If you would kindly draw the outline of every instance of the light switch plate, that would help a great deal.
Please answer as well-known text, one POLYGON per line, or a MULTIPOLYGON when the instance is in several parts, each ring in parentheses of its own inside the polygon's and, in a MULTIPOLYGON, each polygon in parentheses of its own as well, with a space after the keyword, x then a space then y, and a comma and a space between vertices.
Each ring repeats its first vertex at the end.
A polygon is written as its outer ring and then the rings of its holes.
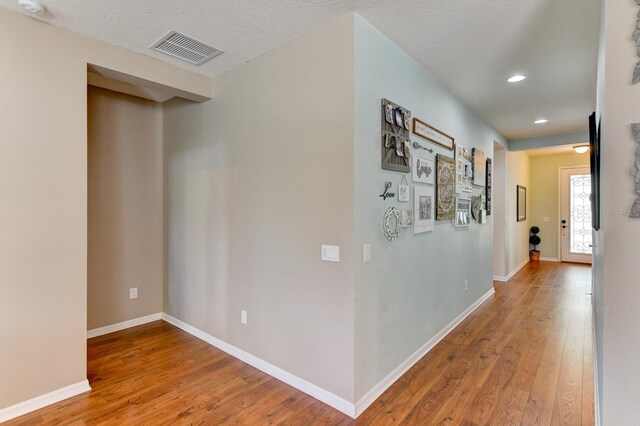
POLYGON ((321 260, 326 261, 335 262, 339 262, 339 246, 326 245, 322 245, 321 248, 321 260))
POLYGON ((134 288, 130 288, 130 295, 129 293, 130 299, 136 299, 138 296, 138 288, 136 287, 134 288))
POLYGON ((245 325, 247 324, 247 312, 245 310, 241 310, 241 323, 245 325))
POLYGON ((364 244, 363 249, 363 263, 367 263, 371 261, 371 244, 364 244))

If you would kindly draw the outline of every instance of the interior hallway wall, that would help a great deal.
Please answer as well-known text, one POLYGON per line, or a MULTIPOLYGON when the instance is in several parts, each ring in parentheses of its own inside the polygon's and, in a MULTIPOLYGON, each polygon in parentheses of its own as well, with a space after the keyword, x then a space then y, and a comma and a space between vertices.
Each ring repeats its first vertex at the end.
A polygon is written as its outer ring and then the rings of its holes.
POLYGON ((211 79, 130 51, 61 29, 45 22, 0 8, 0 55, 3 59, 0 87, 0 115, 2 119, 2 142, 0 146, 0 192, 2 199, 0 211, 0 284, 2 292, 0 307, 3 317, 0 327, 0 409, 71 385, 86 389, 87 274, 87 64, 92 63, 142 78, 203 95, 211 96, 211 79))
POLYGON ((541 257, 551 260, 559 260, 558 243, 560 224, 558 197, 558 172, 560 167, 579 166, 589 167, 589 153, 569 153, 565 154, 535 156, 530 158, 531 176, 531 194, 530 198, 531 204, 531 226, 537 226, 541 229, 539 235, 542 241, 538 248, 541 252, 541 257), (543 217, 548 217, 550 222, 544 222, 543 217))
POLYGON ((506 174, 506 160, 507 150, 504 148, 498 149, 494 148, 493 169, 493 184, 492 205, 493 227, 493 274, 494 278, 506 277, 508 274, 506 262, 507 260, 506 249, 506 174))
POLYGON ((89 86, 88 93, 88 330, 95 329, 151 314, 162 312, 163 282, 163 216, 162 105, 155 102, 89 86), (128 290, 137 286, 139 298, 130 300, 128 290))
MULTIPOLYGON (((381 99, 386 98, 410 110, 413 115, 454 136, 457 143, 469 149, 475 147, 483 150, 491 159, 495 140, 506 146, 505 138, 477 117, 439 82, 390 40, 362 18, 356 15, 355 26, 355 151, 355 228, 356 318, 356 400, 363 397, 391 372, 482 296, 492 289, 493 266, 493 216, 489 216, 486 224, 473 223, 467 228, 454 228, 452 221, 436 221, 434 232, 413 235, 413 228, 403 230, 398 241, 390 242, 383 236, 382 223, 385 211, 392 206, 402 209, 413 209, 413 187, 426 185, 411 182, 411 174, 405 175, 411 186, 411 203, 398 203, 397 197, 383 201, 379 197, 386 181, 391 181, 395 193, 403 173, 382 170, 380 164, 381 99), (364 264, 361 255, 364 244, 371 244, 372 261, 364 264), (465 292, 465 280, 469 280, 469 289, 465 292)), ((453 157, 453 152, 412 135, 412 139, 434 149, 438 153, 453 157)), ((475 196, 484 187, 474 187, 475 196)))
POLYGON ((165 312, 209 334, 312 383, 352 403, 354 374, 353 203, 353 116, 353 18, 348 16, 214 79, 215 99, 201 105, 175 99, 164 104, 166 238, 168 266, 165 293, 165 312), (320 261, 322 243, 340 246, 340 263, 320 261), (240 324, 241 309, 248 313, 248 325, 240 324))
POLYGON ((640 310, 637 305, 640 297, 638 252, 640 254, 640 220, 629 218, 630 209, 638 195, 634 194, 634 181, 629 171, 634 164, 635 153, 639 146, 632 136, 630 124, 640 122, 640 84, 633 85, 631 81, 634 69, 639 59, 636 52, 636 44, 631 36, 636 28, 640 7, 633 1, 604 1, 604 13, 599 66, 598 91, 598 113, 602 113, 601 148, 602 204, 601 231, 595 234, 594 279, 595 310, 598 351, 598 363, 602 424, 621 426, 640 424, 640 406, 637 399, 640 394, 640 365, 637 360, 640 349, 640 310))
POLYGON ((508 276, 529 260, 529 234, 531 215, 530 159, 527 153, 507 151, 506 155, 505 174, 505 216, 506 226, 505 230, 506 240, 506 262, 505 260, 507 276, 508 276), (517 222, 517 184, 527 188, 527 217, 525 221, 517 222))

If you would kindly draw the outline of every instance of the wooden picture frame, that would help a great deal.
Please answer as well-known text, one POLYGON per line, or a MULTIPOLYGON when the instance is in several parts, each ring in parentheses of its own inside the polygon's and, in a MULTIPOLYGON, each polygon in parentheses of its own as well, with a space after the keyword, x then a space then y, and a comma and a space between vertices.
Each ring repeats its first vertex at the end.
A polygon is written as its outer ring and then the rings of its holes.
POLYGON ((527 216, 526 215, 527 210, 526 194, 527 190, 525 186, 517 185, 517 222, 521 222, 526 220, 527 216))
POLYGON ((453 151, 455 147, 455 139, 451 136, 415 117, 414 116, 412 129, 413 133, 421 137, 446 148, 453 151))

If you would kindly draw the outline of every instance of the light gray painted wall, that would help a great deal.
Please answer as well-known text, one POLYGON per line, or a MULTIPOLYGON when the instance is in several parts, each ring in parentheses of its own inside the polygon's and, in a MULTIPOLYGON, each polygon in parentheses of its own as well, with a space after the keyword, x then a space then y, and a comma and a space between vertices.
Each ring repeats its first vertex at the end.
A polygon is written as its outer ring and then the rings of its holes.
POLYGON ((506 248, 506 201, 505 197, 506 193, 506 183, 505 179, 506 167, 506 149, 495 149, 497 144, 494 144, 493 171, 493 194, 492 198, 493 234, 493 273, 494 277, 504 277, 508 275, 507 267, 506 263, 507 259, 506 248))
MULTIPOLYGON (((600 186, 601 198, 600 206, 601 222, 600 230, 593 232, 593 247, 592 268, 593 290, 593 302, 595 329, 595 344, 596 372, 597 376, 595 381, 597 390, 596 403, 599 409, 596 410, 602 423, 603 391, 603 363, 604 357, 603 353, 604 327, 604 239, 603 218, 603 187, 601 178, 600 186)), ((606 16, 605 11, 606 3, 602 0, 600 20, 600 32, 598 62, 596 105, 596 121, 604 123, 605 66, 606 42, 606 16)))
MULTIPOLYGON (((462 146, 480 148, 492 158, 494 139, 506 145, 503 137, 478 118, 433 77, 386 37, 357 15, 355 25, 355 231, 356 333, 356 399, 361 397, 402 362, 491 288, 493 272, 492 247, 492 215, 486 225, 474 224, 468 228, 454 228, 451 222, 437 222, 435 232, 414 235, 411 229, 403 231, 398 241, 389 243, 382 233, 383 214, 388 207, 412 208, 412 203, 400 203, 395 199, 382 200, 378 195, 382 192, 385 181, 392 181, 395 189, 403 174, 380 170, 380 98, 386 98, 411 110, 414 115, 451 134, 462 146), (372 244, 372 262, 363 265, 361 255, 365 243, 372 244), (469 292, 463 291, 466 278, 470 283, 469 292)), ((452 155, 449 151, 420 140, 440 153, 452 155)))
POLYGON ((353 18, 349 16, 214 79, 214 99, 202 105, 176 100, 165 103, 164 114, 167 280, 165 288, 165 309, 169 314, 208 333, 352 402, 354 376, 353 197, 353 135, 353 18), (321 244, 340 245, 340 264, 320 261, 321 244), (240 310, 248 311, 248 325, 240 324, 240 310))
POLYGON ((552 147, 556 146, 585 144, 589 142, 589 135, 588 131, 552 135, 541 137, 511 140, 508 143, 510 151, 518 151, 552 147))
POLYGON ((640 121, 640 85, 631 85, 632 72, 639 59, 631 35, 636 25, 639 7, 634 1, 605 1, 604 30, 600 54, 600 69, 598 95, 598 111, 602 113, 601 169, 602 183, 602 230, 596 236, 594 273, 596 280, 595 290, 599 372, 600 376, 602 409, 602 425, 640 425, 640 405, 637 400, 640 393, 640 364, 637 359, 640 352, 640 310, 638 306, 640 295, 638 254, 640 250, 640 220, 628 218, 629 210, 636 196, 633 191, 633 179, 629 172, 634 160, 634 152, 638 146, 631 135, 629 124, 640 121))

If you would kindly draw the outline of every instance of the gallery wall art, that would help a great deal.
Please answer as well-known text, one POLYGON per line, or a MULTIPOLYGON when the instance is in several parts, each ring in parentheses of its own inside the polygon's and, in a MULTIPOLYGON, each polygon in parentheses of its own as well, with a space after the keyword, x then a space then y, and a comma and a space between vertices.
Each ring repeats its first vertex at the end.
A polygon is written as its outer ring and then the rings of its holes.
POLYGON ((464 198, 458 197, 455 203, 455 216, 454 225, 457 227, 469 226, 471 222, 471 208, 472 200, 468 198, 464 198))
POLYGON ((410 171, 411 163, 410 159, 411 153, 410 129, 411 115, 410 111, 386 99, 382 99, 381 136, 381 149, 382 169, 407 173, 410 171))
POLYGON ((473 148, 473 184, 479 186, 486 186, 486 157, 485 153, 477 148, 473 148))
POLYGON ((487 158, 486 169, 486 216, 491 214, 492 190, 492 159, 487 158))
POLYGON ((453 220, 455 212, 455 164, 453 158, 438 154, 436 158, 436 220, 453 220))
POLYGON ((435 230, 434 229, 435 223, 435 192, 433 186, 416 186, 414 189, 414 212, 413 217, 414 233, 421 233, 435 230))
POLYGON ((412 158, 412 181, 417 182, 428 184, 434 184, 435 180, 435 166, 433 157, 422 156, 414 155, 412 158))
POLYGON ((455 141, 453 137, 417 118, 413 118, 413 133, 421 137, 444 147, 450 150, 453 150, 455 146, 455 141))

